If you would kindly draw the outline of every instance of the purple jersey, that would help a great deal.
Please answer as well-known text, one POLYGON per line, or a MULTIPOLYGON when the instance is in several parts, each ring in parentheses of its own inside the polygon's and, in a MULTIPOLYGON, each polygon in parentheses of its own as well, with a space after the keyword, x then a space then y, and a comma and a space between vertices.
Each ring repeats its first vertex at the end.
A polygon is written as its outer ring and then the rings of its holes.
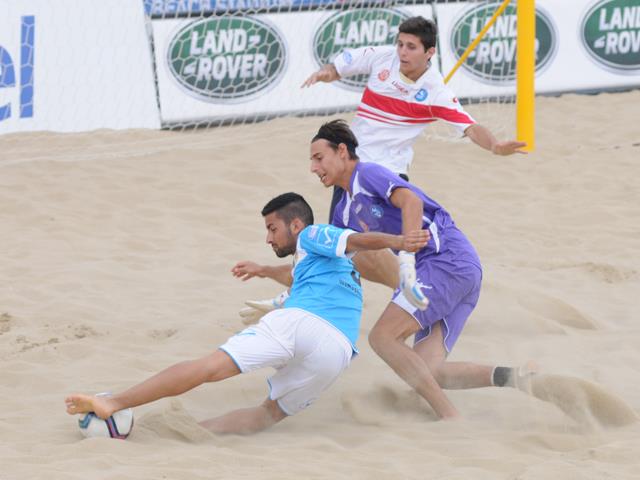
POLYGON ((424 249, 419 252, 420 256, 443 252, 452 249, 461 254, 470 257, 469 261, 479 264, 475 251, 464 235, 457 228, 449 213, 440 205, 419 189, 386 168, 376 164, 357 162, 350 181, 351 196, 345 191, 334 212, 332 223, 340 228, 348 228, 358 231, 375 231, 398 235, 402 233, 402 218, 400 209, 391 204, 390 197, 396 188, 407 188, 417 195, 423 202, 423 228, 430 230, 432 238, 424 249))
POLYGON ((392 205, 390 198, 396 188, 408 188, 423 201, 423 228, 431 231, 431 238, 426 246, 416 254, 416 268, 417 284, 429 299, 429 307, 423 312, 408 302, 399 288, 395 290, 392 301, 415 318, 422 328, 415 336, 415 343, 420 342, 430 335, 432 326, 439 321, 443 322, 444 346, 450 352, 479 298, 482 274, 480 261, 472 245, 455 224, 446 210, 419 189, 386 168, 377 164, 357 162, 350 183, 351 196, 345 190, 335 209, 332 224, 342 228, 349 228, 356 231, 377 231, 396 235, 402 233, 401 209, 392 205))

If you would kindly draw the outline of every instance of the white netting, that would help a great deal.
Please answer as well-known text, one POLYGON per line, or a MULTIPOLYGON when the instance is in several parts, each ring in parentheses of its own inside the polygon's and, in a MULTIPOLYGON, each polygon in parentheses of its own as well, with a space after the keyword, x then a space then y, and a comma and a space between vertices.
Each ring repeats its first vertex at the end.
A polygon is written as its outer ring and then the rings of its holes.
MULTIPOLYGON (((358 103, 366 81, 363 76, 345 78, 331 84, 318 84, 309 89, 299 89, 304 80, 322 65, 331 62, 343 49, 374 45, 394 44, 400 23, 411 16, 420 15, 436 21, 440 30, 438 49, 433 65, 446 75, 501 2, 431 2, 416 0, 369 2, 300 1, 274 2, 157 1, 147 0, 145 4, 151 23, 162 123, 165 128, 178 129, 188 126, 205 126, 251 122, 281 115, 310 115, 352 111, 358 103)), ((513 99, 515 63, 515 7, 510 7, 479 48, 480 55, 473 54, 451 81, 451 86, 463 102, 470 100, 483 105, 508 102, 513 99)), ((490 117, 500 118, 498 130, 512 129, 513 108, 509 107, 509 119, 502 113, 490 117)), ((494 108, 471 108, 476 116, 494 108)), ((446 136, 449 131, 436 129, 446 136)))
MULTIPOLYGON (((331 84, 317 84, 307 89, 299 88, 306 78, 323 64, 328 63, 345 48, 395 43, 399 23, 416 14, 436 21, 440 36, 433 65, 446 75, 467 46, 501 2, 402 0, 369 1, 313 0, 73 0, 29 0, 24 3, 0 0, 0 7, 4 13, 0 31, 0 134, 24 131, 52 131, 75 132, 99 129, 155 128, 178 129, 248 123, 285 115, 303 116, 353 111, 359 102, 365 81, 362 77, 345 78, 331 84)), ((515 56, 515 7, 511 5, 449 83, 463 103, 468 100, 480 104, 469 107, 471 113, 501 136, 512 135, 515 56), (509 105, 504 110, 495 104, 509 105)), ((538 66, 543 69, 553 54, 556 42, 551 22, 544 22, 544 10, 538 10, 538 66)), ((428 131, 450 137, 449 130, 433 126, 428 131)))

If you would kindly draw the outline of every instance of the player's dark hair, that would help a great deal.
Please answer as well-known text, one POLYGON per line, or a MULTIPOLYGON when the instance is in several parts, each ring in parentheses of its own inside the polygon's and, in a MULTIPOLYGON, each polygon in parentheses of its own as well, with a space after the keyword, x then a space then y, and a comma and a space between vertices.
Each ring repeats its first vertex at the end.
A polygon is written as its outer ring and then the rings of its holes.
POLYGON ((436 46, 438 30, 436 25, 433 21, 428 20, 421 16, 416 16, 408 19, 401 23, 399 27, 399 33, 403 33, 415 35, 419 38, 425 49, 425 51, 436 46))
POLYGON ((340 118, 326 123, 321 126, 317 133, 313 138, 311 143, 312 143, 320 139, 326 140, 334 151, 337 151, 339 144, 342 143, 347 147, 350 159, 357 160, 358 158, 356 151, 358 145, 358 141, 346 122, 340 118))
POLYGON ((263 208, 261 213, 263 217, 271 213, 276 212, 277 216, 283 220, 288 225, 296 218, 300 219, 306 225, 312 225, 314 221, 313 213, 311 208, 304 198, 300 195, 292 192, 289 192, 278 196, 269 201, 263 208))

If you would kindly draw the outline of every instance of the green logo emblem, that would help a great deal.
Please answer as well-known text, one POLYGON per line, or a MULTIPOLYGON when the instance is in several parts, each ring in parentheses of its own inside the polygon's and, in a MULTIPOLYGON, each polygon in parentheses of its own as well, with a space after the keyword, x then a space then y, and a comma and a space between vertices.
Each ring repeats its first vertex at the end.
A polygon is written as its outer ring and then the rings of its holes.
POLYGON ((635 73, 640 67, 640 0, 600 0, 589 9, 582 23, 581 32, 581 39, 589 55, 598 63, 618 73, 635 73))
MULTIPOLYGON (((464 63, 463 68, 481 81, 500 84, 514 82, 516 75, 517 17, 515 6, 511 3, 499 17, 464 63)), ((451 43, 456 59, 460 58, 469 44, 475 39, 500 5, 500 1, 471 8, 464 12, 454 25, 451 36, 451 43)), ((557 49, 557 34, 549 16, 537 7, 536 12, 536 39, 535 43, 536 51, 536 71, 540 71, 549 64, 557 49)))
POLYGON ((181 29, 170 42, 167 54, 168 67, 178 84, 191 94, 204 101, 223 103, 241 102, 255 94, 262 93, 276 84, 285 68, 286 60, 285 44, 281 36, 273 27, 262 21, 247 17, 223 17, 203 19, 190 24, 181 29))
MULTIPOLYGON (((346 48, 357 48, 367 46, 394 45, 399 25, 409 16, 396 10, 384 8, 367 8, 341 12, 330 17, 318 28, 313 41, 313 50, 315 59, 319 66, 330 63, 346 48)), ((338 80, 340 84, 355 89, 362 89, 367 83, 367 75, 358 75, 338 80)))

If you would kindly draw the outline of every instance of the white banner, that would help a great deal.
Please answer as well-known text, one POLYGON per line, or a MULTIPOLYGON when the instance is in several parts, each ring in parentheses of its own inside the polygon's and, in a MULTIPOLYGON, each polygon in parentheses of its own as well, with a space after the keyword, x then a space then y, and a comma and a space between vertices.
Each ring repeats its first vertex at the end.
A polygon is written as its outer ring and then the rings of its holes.
POLYGON ((160 128, 149 41, 146 33, 143 6, 138 0, 0 0, 0 116, 0 133, 43 130, 64 132, 83 131, 105 128, 160 128))
MULTIPOLYGON (((536 0, 536 93, 548 93, 640 86, 640 0, 536 0)), ((516 13, 516 2, 511 2, 505 13, 501 16, 452 79, 450 84, 460 97, 484 97, 515 93, 516 13)), ((470 3, 436 4, 440 30, 440 48, 443 60, 443 71, 445 75, 451 70, 465 48, 475 37, 486 21, 502 2, 470 3)))
POLYGON ((405 18, 415 15, 431 16, 431 7, 426 4, 414 7, 394 9, 376 8, 341 11, 315 11, 256 15, 248 17, 209 17, 198 20, 189 19, 153 20, 153 30, 162 122, 171 123, 240 118, 253 118, 281 113, 322 111, 358 105, 363 86, 341 82, 315 85, 307 90, 300 88, 305 79, 323 63, 327 63, 345 47, 373 44, 393 44, 397 33, 397 25, 405 18))

